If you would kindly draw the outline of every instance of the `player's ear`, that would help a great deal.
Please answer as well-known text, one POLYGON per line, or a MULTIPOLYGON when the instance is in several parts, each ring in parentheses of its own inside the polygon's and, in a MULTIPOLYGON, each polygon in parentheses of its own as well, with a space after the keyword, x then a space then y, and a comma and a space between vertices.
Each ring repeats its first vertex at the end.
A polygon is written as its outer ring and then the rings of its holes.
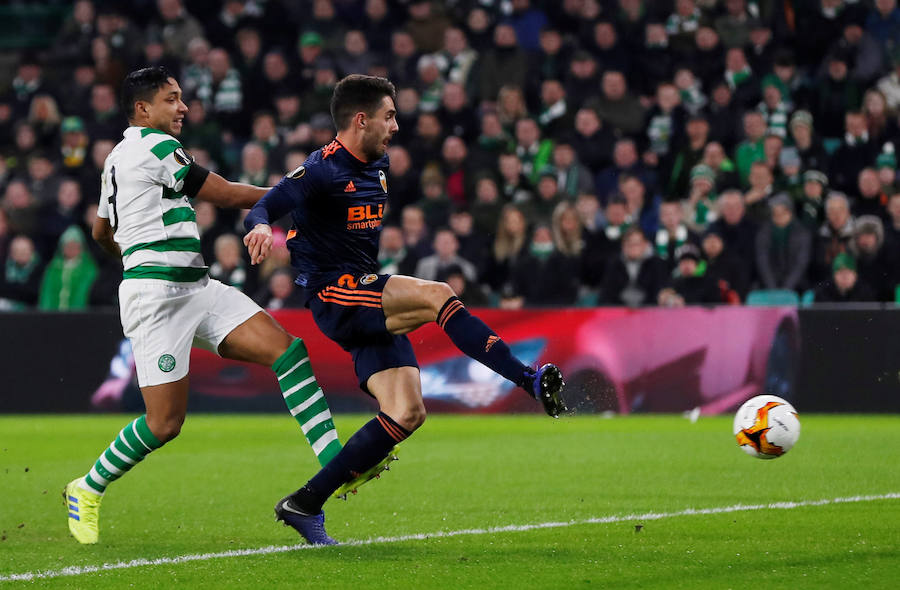
POLYGON ((358 112, 355 117, 355 121, 358 128, 364 128, 366 125, 366 114, 363 112, 358 112))

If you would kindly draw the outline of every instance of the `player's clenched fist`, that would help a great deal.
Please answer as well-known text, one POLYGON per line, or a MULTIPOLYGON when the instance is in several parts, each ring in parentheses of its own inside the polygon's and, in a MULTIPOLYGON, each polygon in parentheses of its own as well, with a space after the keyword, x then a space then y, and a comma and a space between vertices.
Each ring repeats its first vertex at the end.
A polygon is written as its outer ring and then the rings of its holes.
POLYGON ((271 251, 273 239, 272 238, 272 231, 270 226, 265 224, 257 224, 250 232, 245 235, 243 241, 248 250, 250 257, 251 264, 254 265, 264 261, 271 251))

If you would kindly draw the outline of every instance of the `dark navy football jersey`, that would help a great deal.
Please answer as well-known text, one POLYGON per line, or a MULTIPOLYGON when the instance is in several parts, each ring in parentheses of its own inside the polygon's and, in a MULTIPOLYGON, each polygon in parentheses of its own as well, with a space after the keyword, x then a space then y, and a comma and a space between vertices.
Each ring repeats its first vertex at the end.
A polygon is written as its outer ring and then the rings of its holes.
POLYGON ((294 268, 298 271, 297 284, 313 292, 336 280, 343 274, 361 275, 378 271, 378 243, 387 196, 387 175, 389 160, 387 155, 368 163, 360 160, 336 140, 312 153, 303 165, 287 175, 256 204, 246 218, 245 226, 249 232, 257 223, 270 223, 290 213, 294 222, 287 241, 294 268))

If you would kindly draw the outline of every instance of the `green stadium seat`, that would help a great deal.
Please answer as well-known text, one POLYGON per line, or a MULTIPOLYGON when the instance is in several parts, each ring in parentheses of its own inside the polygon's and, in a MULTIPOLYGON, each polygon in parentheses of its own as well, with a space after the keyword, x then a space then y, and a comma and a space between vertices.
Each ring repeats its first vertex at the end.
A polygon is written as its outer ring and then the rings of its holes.
POLYGON ((800 299, 795 291, 783 289, 774 289, 764 290, 754 290, 749 293, 746 301, 747 305, 766 306, 799 305, 800 299))

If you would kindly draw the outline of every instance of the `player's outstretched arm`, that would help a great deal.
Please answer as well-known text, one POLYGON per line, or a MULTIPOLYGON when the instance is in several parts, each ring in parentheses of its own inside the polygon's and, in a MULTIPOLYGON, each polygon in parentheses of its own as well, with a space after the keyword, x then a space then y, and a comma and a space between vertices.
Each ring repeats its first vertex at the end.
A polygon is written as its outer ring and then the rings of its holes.
POLYGON ((100 216, 96 217, 92 227, 92 237, 107 253, 116 258, 121 258, 121 254, 119 246, 113 239, 114 231, 110 223, 109 219, 100 216))
POLYGON ((220 207, 227 208, 247 209, 253 207, 270 189, 266 187, 258 187, 242 183, 228 181, 214 172, 210 172, 195 194, 196 198, 210 202, 220 207))
POLYGON ((259 223, 252 230, 245 235, 243 241, 248 250, 252 266, 263 262, 271 251, 272 243, 272 231, 270 225, 259 223))
POLYGON ((297 204, 296 198, 286 187, 283 180, 254 205, 244 220, 244 225, 248 232, 244 238, 244 243, 248 250, 252 265, 262 262, 268 255, 271 250, 272 242, 272 234, 270 222, 281 218, 293 209, 297 204))

